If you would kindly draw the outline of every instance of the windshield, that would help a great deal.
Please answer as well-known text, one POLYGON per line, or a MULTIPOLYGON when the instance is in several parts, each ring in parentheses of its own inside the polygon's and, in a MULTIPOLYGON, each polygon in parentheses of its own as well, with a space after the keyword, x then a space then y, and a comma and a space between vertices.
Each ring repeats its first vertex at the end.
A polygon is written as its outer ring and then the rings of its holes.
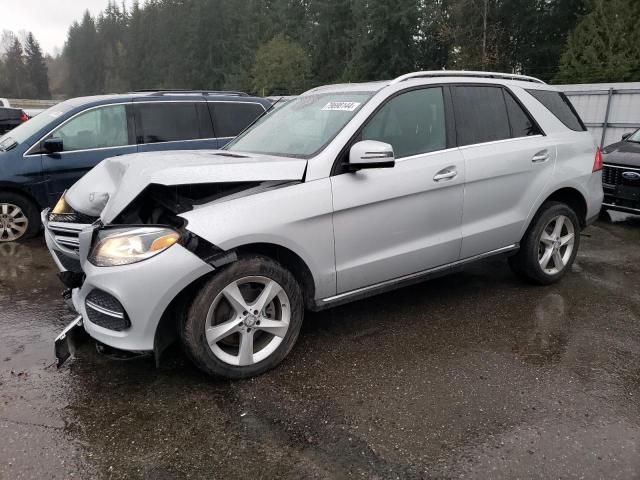
POLYGON ((338 93, 311 94, 295 98, 279 108, 275 109, 263 117, 253 126, 227 145, 226 149, 234 151, 302 158, 313 156, 325 147, 371 97, 374 92, 344 92, 338 93))
POLYGON ((627 139, 627 141, 640 143, 640 129, 639 129, 630 136, 627 139))
POLYGON ((70 110, 73 106, 65 102, 63 102, 48 109, 18 126, 1 137, 0 138, 0 144, 2 145, 11 143, 20 144, 62 115, 70 110))

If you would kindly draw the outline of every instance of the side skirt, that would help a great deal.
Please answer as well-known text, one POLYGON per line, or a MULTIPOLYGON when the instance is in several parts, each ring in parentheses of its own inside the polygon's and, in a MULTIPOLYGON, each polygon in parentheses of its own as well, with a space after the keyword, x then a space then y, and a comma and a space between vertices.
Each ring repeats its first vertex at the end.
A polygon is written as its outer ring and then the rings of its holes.
POLYGON ((467 265, 490 257, 507 254, 515 251, 519 249, 519 242, 502 248, 447 264, 407 275, 350 291, 334 296, 317 300, 310 310, 319 311, 329 308, 365 298, 411 285, 427 280, 447 275, 460 270, 467 265))

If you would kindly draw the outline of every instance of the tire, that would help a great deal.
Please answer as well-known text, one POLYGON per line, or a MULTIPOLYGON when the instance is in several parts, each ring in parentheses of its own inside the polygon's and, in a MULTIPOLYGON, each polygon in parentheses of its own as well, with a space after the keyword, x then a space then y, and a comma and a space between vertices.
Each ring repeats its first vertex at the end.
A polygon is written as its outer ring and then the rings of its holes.
POLYGON ((538 211, 521 242, 520 249, 517 254, 509 258, 510 267, 517 275, 526 280, 539 285, 550 285, 560 280, 572 266, 578 251, 580 240, 580 225, 576 213, 566 204, 558 202, 546 202, 538 211), (556 235, 557 221, 562 218, 559 236, 556 235), (545 259, 548 263, 544 269, 545 259), (562 242, 566 242, 563 246, 562 242))
POLYGON ((41 228, 40 212, 36 204, 21 194, 10 192, 0 192, 0 243, 24 240, 33 237, 38 234, 41 228))
POLYGON ((292 274, 277 262, 267 257, 257 255, 240 258, 215 274, 203 284, 189 307, 181 329, 181 338, 184 350, 196 366, 209 375, 234 379, 247 378, 261 374, 277 366, 288 354, 297 340, 303 320, 304 310, 301 289, 292 274), (263 294, 268 302, 262 302, 263 294), (260 309, 261 302, 265 307, 260 309))

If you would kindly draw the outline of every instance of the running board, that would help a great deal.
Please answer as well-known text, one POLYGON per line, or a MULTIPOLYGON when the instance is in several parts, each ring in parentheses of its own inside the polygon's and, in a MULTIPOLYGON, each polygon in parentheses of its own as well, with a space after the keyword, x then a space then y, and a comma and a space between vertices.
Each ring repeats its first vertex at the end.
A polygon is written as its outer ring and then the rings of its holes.
POLYGON ((388 280, 375 284, 316 301, 311 310, 317 311, 375 295, 424 281, 425 280, 445 275, 465 265, 487 258, 494 256, 508 253, 519 249, 519 242, 502 248, 454 262, 400 277, 388 280))

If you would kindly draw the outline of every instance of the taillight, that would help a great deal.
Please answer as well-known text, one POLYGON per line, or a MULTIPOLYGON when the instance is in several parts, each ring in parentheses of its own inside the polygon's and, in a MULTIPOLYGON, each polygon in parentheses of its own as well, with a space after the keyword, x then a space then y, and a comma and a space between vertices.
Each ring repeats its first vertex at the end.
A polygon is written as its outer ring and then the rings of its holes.
POLYGON ((29 120, 28 114, 24 113, 20 116, 20 121, 23 122, 25 122, 29 120))
POLYGON ((596 151, 595 159, 592 172, 596 172, 602 170, 603 168, 603 161, 602 152, 599 146, 596 151))

